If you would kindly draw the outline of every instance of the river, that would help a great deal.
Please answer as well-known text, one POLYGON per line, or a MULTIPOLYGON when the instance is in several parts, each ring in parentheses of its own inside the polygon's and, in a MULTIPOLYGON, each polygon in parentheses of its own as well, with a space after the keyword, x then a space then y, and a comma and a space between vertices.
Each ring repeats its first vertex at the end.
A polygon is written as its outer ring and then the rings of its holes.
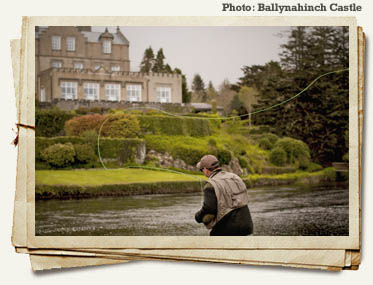
MULTIPOLYGON (((156 235, 175 236, 199 236, 208 235, 208 230, 202 225, 195 222, 194 213, 200 209, 202 201, 202 193, 193 194, 147 195, 125 197, 72 200, 59 200, 37 201, 35 206, 36 222, 36 235, 59 236, 125 236, 129 235, 138 236, 156 235)), ((299 186, 280 186, 249 189, 249 206, 254 224, 254 236, 317 236, 348 235, 349 221, 349 200, 348 185, 335 185, 299 186)))

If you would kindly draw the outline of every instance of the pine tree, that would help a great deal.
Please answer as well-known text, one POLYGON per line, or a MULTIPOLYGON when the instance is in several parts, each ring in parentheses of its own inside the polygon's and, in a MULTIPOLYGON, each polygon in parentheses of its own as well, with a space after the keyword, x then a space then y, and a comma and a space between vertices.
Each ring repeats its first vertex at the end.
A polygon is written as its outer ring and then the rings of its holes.
POLYGON ((164 67, 164 70, 162 70, 166 73, 173 73, 173 71, 170 65, 168 64, 167 63, 164 67))
POLYGON ((207 100, 207 95, 205 89, 205 85, 202 78, 199 74, 195 74, 195 75, 192 82, 192 89, 194 94, 195 100, 203 102, 206 102, 207 100))
POLYGON ((232 84, 230 84, 229 80, 225 79, 221 84, 219 87, 217 97, 217 105, 222 106, 226 115, 230 114, 232 110, 231 109, 231 104, 230 104, 233 98, 236 93, 232 88, 232 84))
POLYGON ((217 92, 214 87, 212 82, 210 80, 208 86, 208 87, 206 91, 207 101, 208 102, 212 102, 210 101, 214 100, 216 101, 217 96, 217 92))
POLYGON ((200 92, 205 90, 205 86, 202 78, 199 74, 195 74, 195 75, 192 82, 192 90, 195 92, 200 92))
MULTIPOLYGON (((258 95, 258 102, 254 107, 254 111, 259 111, 284 101, 300 92, 314 79, 324 73, 348 67, 348 30, 344 27, 297 27, 290 30, 287 43, 282 46, 280 65, 273 63, 262 66, 256 65, 243 67, 244 75, 236 86, 247 86, 256 88, 258 95)), ((311 149, 311 153, 314 160, 327 165, 331 162, 342 160, 342 156, 347 152, 344 135, 348 128, 348 72, 324 76, 299 97, 275 108, 253 115, 253 121, 257 124, 263 124, 273 126, 278 134, 289 136, 305 141, 311 149)))
POLYGON ((162 48, 160 48, 157 53, 157 55, 155 59, 154 64, 152 68, 152 72, 159 73, 161 73, 165 71, 165 67, 164 62, 165 57, 162 48))
POLYGON ((151 47, 150 47, 145 50, 142 61, 140 65, 140 72, 147 73, 149 73, 152 69, 154 62, 154 53, 151 47))
POLYGON ((192 94, 191 93, 188 89, 187 85, 187 81, 186 77, 179 68, 175 68, 174 71, 176 74, 180 74, 182 77, 182 102, 185 103, 190 103, 192 98, 192 94))
POLYGON ((242 101, 240 99, 238 94, 235 94, 231 102, 230 103, 230 107, 233 113, 234 109, 236 111, 239 116, 241 116, 241 119, 247 119, 248 116, 244 116, 248 114, 247 110, 244 105, 242 101))

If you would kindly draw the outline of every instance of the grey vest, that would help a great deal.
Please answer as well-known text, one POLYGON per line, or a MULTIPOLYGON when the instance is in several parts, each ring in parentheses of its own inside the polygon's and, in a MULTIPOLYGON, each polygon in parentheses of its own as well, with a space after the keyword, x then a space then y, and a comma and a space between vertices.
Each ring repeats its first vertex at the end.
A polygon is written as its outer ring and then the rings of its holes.
POLYGON ((214 188, 217 199, 217 215, 206 227, 210 229, 227 214, 233 210, 247 205, 249 200, 246 186, 242 180, 238 175, 229 172, 221 171, 211 177, 208 181, 214 188))

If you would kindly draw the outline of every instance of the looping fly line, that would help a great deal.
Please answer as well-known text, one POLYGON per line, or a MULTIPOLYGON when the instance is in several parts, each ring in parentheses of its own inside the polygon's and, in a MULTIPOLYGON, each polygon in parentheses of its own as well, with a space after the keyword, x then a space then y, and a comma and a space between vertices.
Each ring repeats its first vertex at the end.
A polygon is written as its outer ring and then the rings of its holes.
MULTIPOLYGON (((289 102, 289 101, 293 100, 302 94, 310 88, 316 82, 323 77, 333 74, 341 73, 349 70, 349 68, 328 72, 319 76, 316 78, 302 90, 298 93, 291 97, 281 102, 265 108, 241 115, 236 116, 222 117, 217 118, 213 117, 207 117, 185 116, 185 114, 180 114, 170 113, 157 108, 149 107, 132 107, 126 110, 142 110, 147 109, 152 110, 156 110, 167 115, 171 116, 187 118, 195 118, 209 120, 227 120, 244 117, 256 114, 267 111, 289 102)), ((152 167, 142 166, 127 166, 122 169, 131 168, 135 168, 152 170, 163 171, 181 174, 191 177, 200 181, 202 188, 202 179, 196 176, 182 172, 177 171, 163 168, 152 167)), ((98 153, 99 159, 104 169, 109 169, 105 165, 102 159, 100 149, 100 137, 102 129, 105 124, 109 118, 108 118, 101 124, 98 135, 97 142, 98 153)))

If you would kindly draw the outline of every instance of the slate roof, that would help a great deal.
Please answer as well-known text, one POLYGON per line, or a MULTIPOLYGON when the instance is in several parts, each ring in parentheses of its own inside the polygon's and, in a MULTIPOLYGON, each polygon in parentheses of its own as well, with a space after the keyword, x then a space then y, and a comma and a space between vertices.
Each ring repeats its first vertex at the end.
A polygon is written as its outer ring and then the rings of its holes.
MULTIPOLYGON (((81 31, 81 32, 88 40, 88 42, 99 42, 99 38, 102 33, 103 32, 95 32, 81 31)), ((121 33, 110 33, 114 36, 113 43, 114 44, 118 44, 129 45, 129 42, 125 36, 121 33)), ((36 38, 39 38, 40 34, 48 28, 49 27, 39 27, 39 32, 36 32, 35 35, 36 38)))
MULTIPOLYGON (((193 107, 197 110, 211 110, 212 107, 211 104, 205 103, 190 103, 192 107, 193 107)), ((221 106, 217 106, 217 109, 224 109, 221 106)))
MULTIPOLYGON (((100 32, 95 32, 81 31, 81 32, 88 40, 88 42, 99 42, 99 38, 102 33, 100 32)), ((120 44, 129 45, 129 41, 122 35, 118 33, 112 33, 113 37, 114 35, 113 44, 120 44)))

